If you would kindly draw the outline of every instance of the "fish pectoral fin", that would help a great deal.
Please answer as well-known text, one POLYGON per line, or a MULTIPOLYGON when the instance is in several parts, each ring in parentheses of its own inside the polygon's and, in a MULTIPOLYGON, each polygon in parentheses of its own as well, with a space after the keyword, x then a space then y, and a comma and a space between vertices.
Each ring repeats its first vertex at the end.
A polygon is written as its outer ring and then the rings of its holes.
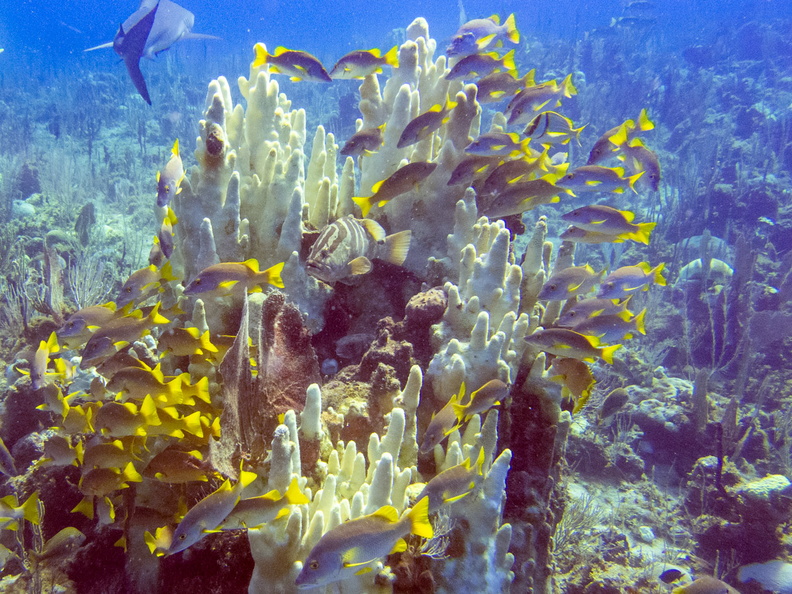
POLYGON ((370 260, 363 256, 359 256, 361 257, 356 258, 349 262, 350 274, 355 276, 362 275, 366 274, 372 270, 372 264, 370 260))
POLYGON ((460 500, 470 494, 470 491, 464 493, 463 494, 448 498, 444 498, 443 501, 444 504, 452 503, 456 501, 460 500))
POLYGON ((374 570, 370 567, 364 567, 354 573, 356 574, 354 575, 363 575, 371 572, 374 570))

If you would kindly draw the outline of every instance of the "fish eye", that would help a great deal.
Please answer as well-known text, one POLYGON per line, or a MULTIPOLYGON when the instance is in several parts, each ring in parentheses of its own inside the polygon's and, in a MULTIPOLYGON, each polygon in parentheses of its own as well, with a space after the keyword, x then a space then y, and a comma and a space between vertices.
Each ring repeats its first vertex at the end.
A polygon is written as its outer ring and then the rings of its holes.
POLYGON ((123 290, 127 293, 131 293, 132 291, 132 287, 127 287, 123 290))
POLYGON ((309 567, 310 569, 315 570, 319 569, 319 567, 320 565, 318 560, 315 559, 310 562, 309 567))
POLYGON ((183 541, 184 540, 186 539, 186 534, 182 534, 180 535, 179 536, 179 540, 183 541))
POLYGON ((330 252, 328 248, 322 248, 322 249, 320 252, 320 256, 325 257, 329 256, 330 252))
POLYGON ((558 287, 558 285, 556 284, 550 284, 548 288, 553 291, 555 291, 558 287))

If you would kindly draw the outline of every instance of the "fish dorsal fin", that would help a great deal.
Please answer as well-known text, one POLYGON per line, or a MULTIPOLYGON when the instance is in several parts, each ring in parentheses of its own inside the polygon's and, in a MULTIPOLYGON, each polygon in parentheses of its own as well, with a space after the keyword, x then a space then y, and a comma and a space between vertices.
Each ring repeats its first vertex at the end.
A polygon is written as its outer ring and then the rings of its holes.
POLYGON ((387 505, 380 508, 371 514, 371 517, 377 517, 382 518, 386 520, 391 523, 396 523, 399 519, 397 510, 392 506, 387 505))
POLYGON ((407 549, 407 544, 405 540, 401 538, 399 538, 394 545, 390 552, 392 554, 403 552, 407 549))
POLYGON ((631 222, 633 221, 635 217, 635 213, 634 213, 630 211, 626 211, 622 210, 624 211, 619 211, 624 217, 627 222, 631 222))
POLYGON ((179 157, 179 142, 178 138, 177 138, 174 143, 171 151, 174 156, 179 157))
POLYGON ((258 273, 259 271, 259 265, 258 261, 254 258, 251 258, 247 260, 242 263, 253 271, 253 272, 258 273))
POLYGON ((277 46, 279 47, 276 47, 273 56, 278 56, 288 51, 289 51, 288 48, 282 46, 277 46))
POLYGON ((368 51, 371 55, 377 58, 380 58, 381 56, 381 52, 379 48, 374 48, 368 51))
POLYGON ((382 186, 385 180, 381 180, 372 185, 372 191, 375 195, 376 194, 382 186))
POLYGON ((491 21, 498 25, 500 25, 500 18, 498 14, 494 14, 489 17, 489 20, 491 20, 491 21))
POLYGON ((377 242, 384 240, 386 237, 386 233, 384 229, 377 222, 372 219, 359 219, 360 223, 377 242))
POLYGON ((361 256, 354 259, 348 263, 351 275, 357 276, 366 274, 372 270, 373 266, 370 260, 363 256, 361 256))

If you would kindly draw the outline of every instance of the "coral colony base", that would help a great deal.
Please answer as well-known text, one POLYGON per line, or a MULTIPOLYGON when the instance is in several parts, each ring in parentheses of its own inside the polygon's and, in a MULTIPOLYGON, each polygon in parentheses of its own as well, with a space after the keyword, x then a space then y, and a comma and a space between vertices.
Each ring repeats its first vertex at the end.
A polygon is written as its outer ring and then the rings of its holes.
MULTIPOLYGON (((537 83, 533 70, 519 79, 513 56, 519 36, 513 18, 474 20, 462 27, 444 56, 421 17, 408 26, 404 43, 388 52, 352 52, 328 72, 308 53, 256 45, 249 76, 236 81, 243 103, 235 103, 226 78, 211 81, 194 157, 197 165, 185 169, 177 140, 158 178, 157 211, 162 224, 145 267, 129 275, 117 298, 59 317, 41 340, 10 370, 4 417, 0 462, 12 493, 1 500, 3 591, 110 591, 389 592, 590 592, 575 583, 597 583, 607 592, 676 592, 727 592, 723 571, 699 569, 696 582, 666 557, 690 535, 670 534, 674 503, 648 482, 627 497, 603 486, 596 498, 636 510, 667 510, 665 528, 645 517, 620 531, 604 525, 602 506, 584 486, 563 487, 567 459, 640 481, 644 465, 629 445, 636 427, 618 414, 627 407, 644 430, 668 437, 695 426, 697 437, 705 434, 716 394, 708 394, 706 369, 690 384, 639 361, 628 340, 646 334, 646 296, 666 284, 664 264, 641 259, 607 272, 575 257, 578 244, 649 245, 655 224, 610 204, 612 197, 657 191, 660 165, 649 145, 654 124, 645 111, 606 132, 593 144, 587 164, 573 169, 569 151, 584 130, 562 112, 577 91, 573 76, 537 83), (361 78, 357 132, 341 149, 321 124, 309 141, 305 113, 280 92, 275 73, 321 85, 339 78, 361 78), (620 375, 629 387, 616 386, 598 403, 597 423, 621 422, 613 443, 585 442, 589 423, 581 413, 600 378, 620 375), (597 533, 608 542, 599 564, 580 565, 597 533), (552 231, 562 219, 572 225, 557 238, 552 231), (664 537, 676 547, 652 548, 664 537)), ((778 474, 745 481, 721 453, 694 462, 686 510, 696 514, 704 543, 731 535, 736 527, 714 513, 713 506, 728 500, 733 518, 757 517, 754 534, 773 534, 789 507, 788 480, 778 474)), ((681 281, 719 279, 717 292, 738 301, 752 265, 739 245, 735 269, 713 256, 714 240, 705 234, 681 281)), ((745 579, 764 580, 779 539, 767 539, 768 554, 741 569, 745 579)), ((48 304, 57 302, 57 250, 47 244, 48 304)), ((724 433, 737 424, 735 403, 718 426, 724 433)))

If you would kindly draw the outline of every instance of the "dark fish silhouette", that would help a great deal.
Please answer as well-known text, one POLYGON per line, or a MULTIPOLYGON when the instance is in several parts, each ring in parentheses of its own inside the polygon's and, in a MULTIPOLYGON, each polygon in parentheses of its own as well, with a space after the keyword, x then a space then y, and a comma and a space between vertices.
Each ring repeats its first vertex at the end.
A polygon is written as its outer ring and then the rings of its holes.
POLYGON ((178 41, 185 39, 219 39, 215 36, 191 33, 194 22, 194 14, 170 0, 142 0, 139 8, 121 24, 113 41, 89 49, 85 51, 111 47, 122 57, 136 89, 146 102, 151 106, 151 101, 145 81, 139 66, 141 57, 152 59, 161 52, 166 50, 178 41))

